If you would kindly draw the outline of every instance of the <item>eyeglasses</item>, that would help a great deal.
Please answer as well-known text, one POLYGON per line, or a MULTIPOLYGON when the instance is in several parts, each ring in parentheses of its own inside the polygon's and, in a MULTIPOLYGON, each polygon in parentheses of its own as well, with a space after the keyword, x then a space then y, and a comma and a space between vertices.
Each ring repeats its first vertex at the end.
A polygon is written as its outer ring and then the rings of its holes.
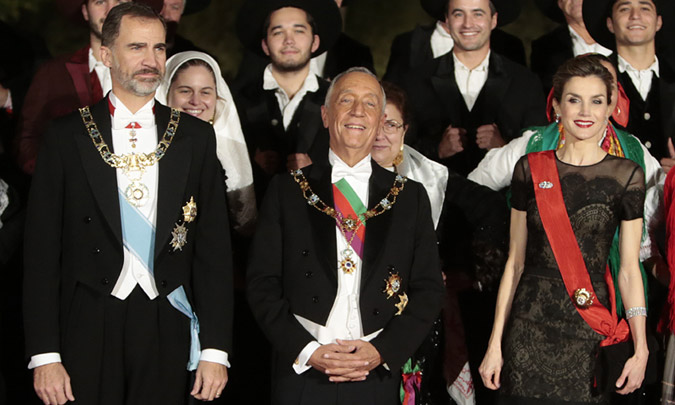
POLYGON ((392 134, 397 132, 399 130, 405 125, 397 122, 398 121, 392 120, 386 120, 384 123, 383 127, 383 131, 386 133, 392 134))

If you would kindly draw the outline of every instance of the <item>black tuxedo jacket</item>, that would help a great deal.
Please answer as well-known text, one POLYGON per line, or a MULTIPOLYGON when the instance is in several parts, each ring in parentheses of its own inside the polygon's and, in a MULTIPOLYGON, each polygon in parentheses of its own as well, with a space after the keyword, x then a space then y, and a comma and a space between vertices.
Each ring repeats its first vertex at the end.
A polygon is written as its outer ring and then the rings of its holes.
POLYGON ((572 39, 567 24, 558 27, 554 30, 537 39, 532 43, 531 64, 531 69, 539 76, 545 92, 549 91, 552 86, 552 79, 558 68, 567 60, 574 57, 572 39))
POLYGON ((475 130, 481 125, 496 123, 506 143, 519 136, 522 128, 546 123, 544 95, 537 77, 527 69, 505 58, 493 51, 490 55, 488 77, 470 113, 455 81, 453 55, 449 53, 426 63, 410 74, 405 82, 404 87, 408 94, 415 121, 408 142, 421 152, 430 158, 438 161, 438 146, 444 131, 449 125, 466 129, 468 138, 464 151, 442 162, 459 173, 465 175, 476 166, 485 153, 476 146, 475 139, 475 130))
MULTIPOLYGON (((435 24, 423 26, 419 24, 414 30, 399 35, 395 37, 391 47, 390 56, 386 72, 383 79, 394 83, 401 84, 405 81, 406 76, 417 68, 430 60, 434 59, 430 41, 435 28, 435 24)), ((520 39, 499 29, 494 29, 491 34, 491 49, 526 67, 525 49, 520 39)))
MULTIPOLYGON (((294 374, 292 367, 293 361, 313 338, 292 315, 296 314, 325 326, 337 293, 336 221, 308 204, 292 176, 287 174, 275 177, 270 186, 261 210, 249 260, 247 279, 248 300, 255 316, 277 353, 279 360, 276 376, 294 374)), ((440 309, 443 293, 436 239, 430 213, 429 201, 423 186, 409 179, 392 209, 367 221, 360 289, 360 310, 364 336, 384 327, 384 330, 371 342, 395 374, 425 337, 440 309), (407 292, 409 303, 401 315, 396 317, 398 297, 386 298, 385 282, 393 272, 400 274, 402 284, 399 294, 407 292)), ((330 166, 326 163, 313 165, 303 169, 312 189, 328 206, 333 206, 330 166)), ((369 208, 387 195, 394 183, 395 175, 374 163, 369 185, 369 208)))
MULTIPOLYGON (((103 300, 110 296, 123 265, 123 247, 116 170, 104 162, 89 136, 77 111, 56 121, 46 134, 32 182, 26 223, 24 293, 26 347, 28 355, 60 351, 67 369, 83 361, 78 353, 89 352, 73 345, 82 344, 95 348, 101 347, 103 336, 103 300), (72 299, 80 289, 101 302, 100 307, 87 309, 101 314, 100 324, 86 325, 89 336, 74 336, 74 331, 83 327, 72 299)), ((178 129, 172 143, 159 163, 154 272, 160 300, 167 301, 166 295, 182 285, 199 319, 201 347, 230 351, 232 320, 232 270, 228 218, 220 166, 215 154, 215 136, 211 126, 186 114, 181 114, 178 129), (175 252, 170 245, 171 233, 176 223, 183 218, 182 208, 193 196, 198 210, 196 220, 187 224, 187 244, 175 252)), ((176 310, 161 318, 160 331, 166 344, 163 355, 187 357, 187 348, 170 344, 174 338, 189 344, 189 319, 176 310), (180 336, 162 333, 169 330, 180 330, 180 336)), ((111 124, 107 98, 91 107, 92 115, 106 143, 112 148, 111 124)), ((170 109, 156 102, 155 108, 159 140, 169 123, 170 109)))
MULTIPOLYGON (((324 127, 321 118, 321 110, 329 84, 318 76, 319 88, 316 92, 308 92, 298 107, 288 128, 284 129, 282 116, 274 90, 263 90, 263 76, 261 72, 257 81, 248 85, 233 94, 242 127, 251 158, 255 155, 256 150, 276 152, 279 156, 278 164, 275 173, 282 173, 286 171, 286 159, 289 154, 296 153, 308 153, 313 162, 321 160, 327 160, 329 139, 327 131, 324 127)), ((254 184, 258 201, 262 200, 265 191, 273 175, 268 174, 252 159, 254 184)))

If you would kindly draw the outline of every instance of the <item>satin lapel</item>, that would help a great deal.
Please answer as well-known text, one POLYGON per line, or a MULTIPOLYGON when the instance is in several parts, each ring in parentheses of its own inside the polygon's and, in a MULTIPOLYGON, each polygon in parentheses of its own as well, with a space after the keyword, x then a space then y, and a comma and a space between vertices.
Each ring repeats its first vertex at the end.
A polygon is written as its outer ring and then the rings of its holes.
MULTIPOLYGON (((179 122, 178 130, 171 144, 166 153, 159 163, 159 172, 156 232, 155 259, 159 256, 161 252, 169 247, 169 238, 177 220, 181 218, 181 207, 189 201, 183 201, 190 198, 184 193, 191 165, 192 151, 192 140, 184 128, 185 122, 179 122)), ((162 138, 169 122, 170 114, 170 109, 156 102, 155 106, 158 141, 162 138)), ((180 118, 184 119, 186 115, 182 114, 180 118)), ((196 201, 198 206, 200 201, 196 201)))
POLYGON ((449 124, 455 124, 460 121, 460 107, 464 102, 455 80, 454 71, 454 65, 452 57, 452 52, 438 58, 439 64, 435 74, 431 78, 431 83, 438 98, 442 103, 447 114, 449 124))
POLYGON ((490 55, 489 67, 487 80, 480 93, 478 99, 483 98, 483 105, 480 112, 481 116, 479 122, 487 124, 497 122, 498 116, 498 112, 503 110, 502 103, 508 89, 511 79, 504 67, 502 58, 493 52, 490 55))
POLYGON ((89 105, 91 102, 91 85, 88 64, 78 63, 70 61, 65 64, 73 83, 79 99, 82 106, 89 105))
MULTIPOLYGON (((362 285, 365 285, 372 274, 375 273, 374 268, 383 252, 382 246, 384 245, 390 226, 391 220, 391 210, 390 210, 368 220, 366 224, 366 230, 364 248, 364 254, 362 270, 362 285)), ((368 208, 370 209, 387 196, 394 182, 394 175, 390 172, 382 168, 372 160, 372 174, 369 183, 369 189, 368 208)), ((395 204, 392 210, 399 208, 395 204)))
MULTIPOLYGON (((337 269, 336 234, 336 223, 334 219, 311 206, 306 204, 314 238, 316 242, 316 248, 323 262, 323 268, 327 273, 330 279, 337 283, 337 277, 336 273, 337 269)), ((333 198, 331 178, 331 165, 319 163, 311 166, 311 170, 308 176, 308 180, 313 190, 327 205, 332 207, 334 203, 333 198)))
MULTIPOLYGON (((83 167, 95 199, 101 211, 117 240, 122 244, 122 237, 120 213, 116 170, 110 166, 103 160, 85 129, 81 129, 82 136, 76 137, 83 167)), ((108 99, 105 98, 91 108, 92 116, 105 142, 113 152, 110 114, 108 108, 108 99)))

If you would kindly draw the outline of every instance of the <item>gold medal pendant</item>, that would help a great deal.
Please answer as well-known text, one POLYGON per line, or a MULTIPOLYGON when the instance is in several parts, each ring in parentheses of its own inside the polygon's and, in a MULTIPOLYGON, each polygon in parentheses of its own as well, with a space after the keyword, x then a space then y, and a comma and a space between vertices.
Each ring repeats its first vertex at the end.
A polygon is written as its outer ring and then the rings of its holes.
POLYGON ((355 271, 356 264, 351 257, 353 251, 350 249, 346 249, 341 252, 342 259, 339 265, 344 274, 351 274, 355 271))
POLYGON ((140 182, 134 181, 125 189, 125 197, 127 201, 131 204, 136 207, 141 207, 145 205, 149 199, 149 191, 146 185, 140 182))

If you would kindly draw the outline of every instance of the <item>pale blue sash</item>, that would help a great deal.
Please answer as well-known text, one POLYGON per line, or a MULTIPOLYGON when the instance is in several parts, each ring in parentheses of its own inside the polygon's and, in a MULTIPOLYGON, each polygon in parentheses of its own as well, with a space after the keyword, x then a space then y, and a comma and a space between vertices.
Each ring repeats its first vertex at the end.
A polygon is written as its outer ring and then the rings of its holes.
POLYGON ((125 248, 138 259, 139 259, 150 273, 154 275, 155 227, 138 209, 130 204, 126 199, 123 192, 118 189, 119 196, 123 243, 125 248))
POLYGON ((167 298, 173 307, 174 307, 185 315, 190 319, 191 339, 190 355, 187 367, 188 371, 192 371, 196 370, 199 362, 201 351, 199 339, 199 324, 197 316, 192 310, 184 289, 182 285, 167 295, 167 298))

